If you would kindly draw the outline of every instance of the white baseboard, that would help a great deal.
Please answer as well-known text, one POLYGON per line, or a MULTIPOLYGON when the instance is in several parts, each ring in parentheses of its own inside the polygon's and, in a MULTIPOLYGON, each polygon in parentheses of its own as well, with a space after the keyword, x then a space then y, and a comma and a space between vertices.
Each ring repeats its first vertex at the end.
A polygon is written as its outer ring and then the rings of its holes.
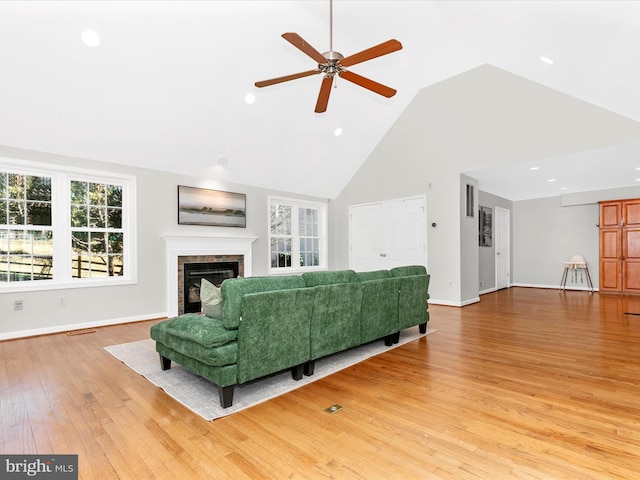
MULTIPOLYGON (((532 288, 551 289, 560 290, 560 285, 550 285, 532 284, 518 283, 514 283, 510 285, 513 287, 527 287, 532 288)), ((567 286, 563 289, 574 291, 589 291, 589 288, 586 286, 582 287, 572 286, 567 286)), ((598 289, 594 288, 593 292, 598 292, 598 289)))
POLYGON ((70 331, 81 330, 99 327, 128 323, 164 318, 167 318, 167 311, 158 313, 132 317, 127 317, 116 319, 110 319, 91 322, 64 325, 60 325, 37 329, 0 333, 0 341, 43 335, 67 332, 70 331))
POLYGON ((454 302, 446 300, 441 300, 430 298, 428 302, 430 304, 448 306, 461 307, 475 303, 478 303, 480 300, 479 296, 475 298, 471 299, 460 302, 454 302))
POLYGON ((497 291, 497 288, 493 287, 493 288, 486 289, 479 292, 479 296, 490 293, 497 291))

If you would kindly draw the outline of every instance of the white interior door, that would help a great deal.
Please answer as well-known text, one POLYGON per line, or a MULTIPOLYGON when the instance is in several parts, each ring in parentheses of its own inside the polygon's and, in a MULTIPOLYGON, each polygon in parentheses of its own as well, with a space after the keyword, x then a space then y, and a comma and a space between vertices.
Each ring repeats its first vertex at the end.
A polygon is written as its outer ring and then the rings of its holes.
POLYGON ((426 218, 425 197, 397 200, 366 205, 350 207, 350 268, 357 271, 368 271, 382 269, 389 269, 397 266, 418 264, 426 266, 426 218))
POLYGON ((385 236, 384 241, 385 266, 383 268, 389 269, 398 266, 419 264, 426 265, 425 224, 425 211, 424 198, 411 199, 394 201, 383 204, 383 231, 385 236))
POLYGON ((510 287, 510 211, 499 207, 495 207, 494 224, 495 258, 496 290, 510 287))
POLYGON ((382 213, 382 203, 354 207, 350 207, 350 268, 359 271, 371 271, 380 269, 381 255, 383 248, 382 213))

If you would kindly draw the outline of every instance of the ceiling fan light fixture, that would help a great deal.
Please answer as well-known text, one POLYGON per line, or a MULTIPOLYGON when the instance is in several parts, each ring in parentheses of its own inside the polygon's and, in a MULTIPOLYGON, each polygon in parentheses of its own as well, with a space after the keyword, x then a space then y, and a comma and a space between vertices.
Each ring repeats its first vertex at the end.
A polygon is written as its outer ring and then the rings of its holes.
POLYGON ((346 57, 333 50, 333 25, 332 0, 328 3, 330 7, 329 50, 323 54, 318 51, 295 32, 285 32, 282 37, 317 63, 317 68, 310 70, 293 74, 256 82, 255 86, 260 88, 318 74, 324 74, 315 108, 315 113, 322 113, 326 111, 332 86, 338 77, 385 97, 390 98, 396 94, 396 90, 347 70, 347 67, 389 54, 402 49, 402 45, 397 39, 392 39, 346 57))

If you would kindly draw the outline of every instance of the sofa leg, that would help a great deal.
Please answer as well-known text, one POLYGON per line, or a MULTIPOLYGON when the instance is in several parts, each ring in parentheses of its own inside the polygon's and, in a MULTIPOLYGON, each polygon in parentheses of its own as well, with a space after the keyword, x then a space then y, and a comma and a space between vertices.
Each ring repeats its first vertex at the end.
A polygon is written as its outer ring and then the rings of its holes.
POLYGON ((398 330, 393 336, 393 343, 396 344, 399 342, 400 337, 400 333, 398 330))
POLYGON ((419 332, 422 334, 426 333, 427 328, 427 324, 426 322, 424 323, 419 325, 419 332))
POLYGON ((219 387, 219 391, 220 401, 222 408, 227 408, 232 405, 233 399, 234 389, 235 385, 229 385, 231 386, 219 387))
POLYGON ((164 371, 169 370, 171 367, 171 360, 165 357, 160 354, 160 362, 161 370, 164 371))
POLYGON ((392 346, 394 337, 394 334, 391 334, 386 336, 385 335, 384 340, 385 346, 392 346))
POLYGON ((310 360, 304 364, 304 375, 310 376, 313 375, 314 371, 315 364, 315 360, 310 360))
POLYGON ((305 364, 301 364, 294 366, 292 369, 292 376, 294 380, 301 380, 303 377, 304 370, 305 368, 305 364))

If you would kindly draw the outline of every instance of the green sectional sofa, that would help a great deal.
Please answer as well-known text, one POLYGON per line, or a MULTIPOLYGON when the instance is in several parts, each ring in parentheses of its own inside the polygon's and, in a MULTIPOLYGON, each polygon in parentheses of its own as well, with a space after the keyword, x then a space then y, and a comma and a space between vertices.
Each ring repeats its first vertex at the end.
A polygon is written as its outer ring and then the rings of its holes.
POLYGON ((399 340, 399 331, 419 324, 423 334, 429 319, 428 306, 429 275, 423 266, 410 266, 372 272, 355 272, 351 270, 310 272, 299 275, 226 279, 221 286, 222 307, 220 319, 191 313, 168 319, 152 326, 150 334, 155 341, 163 370, 169 369, 172 360, 219 386, 221 406, 225 408, 232 405, 234 386, 291 368, 293 379, 300 380, 304 374, 312 375, 316 359, 379 339, 390 345, 399 340))

